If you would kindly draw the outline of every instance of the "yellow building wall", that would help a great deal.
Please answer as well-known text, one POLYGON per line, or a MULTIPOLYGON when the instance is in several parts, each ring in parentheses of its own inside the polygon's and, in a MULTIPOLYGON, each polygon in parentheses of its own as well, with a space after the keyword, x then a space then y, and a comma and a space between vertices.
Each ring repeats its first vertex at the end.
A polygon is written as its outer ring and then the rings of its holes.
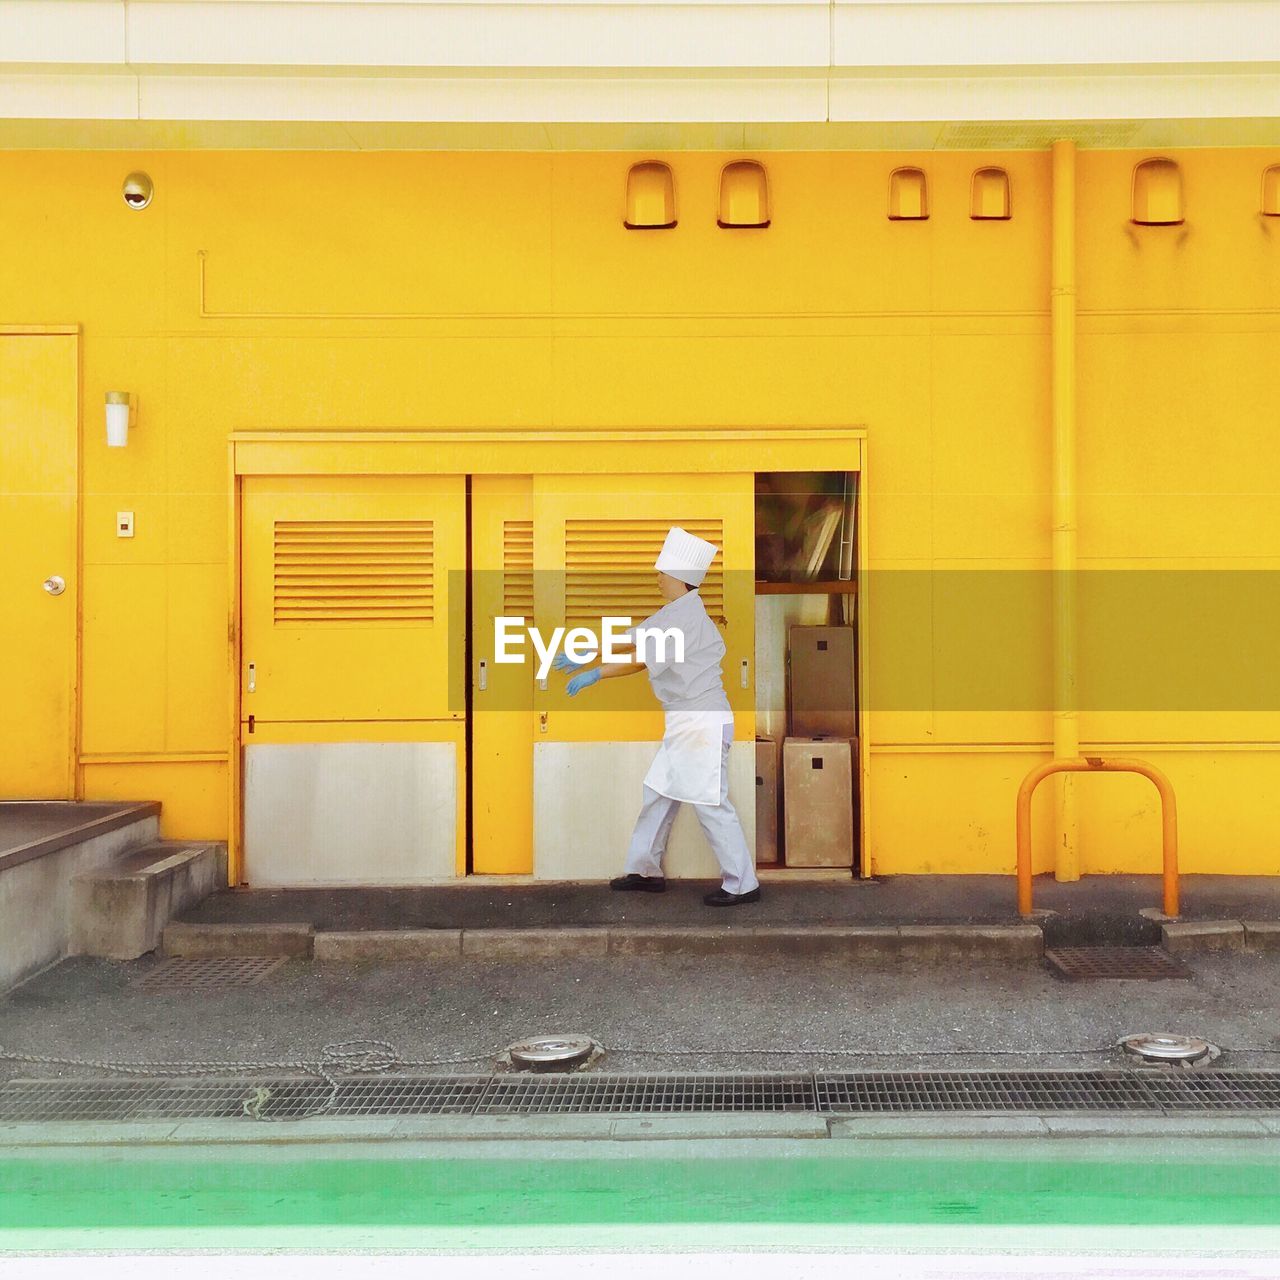
MULTIPOLYGON (((945 570, 1045 570, 1049 563, 1049 159, 1047 153, 780 153, 766 155, 774 224, 765 231, 721 231, 715 222, 722 154, 672 154, 679 224, 675 231, 632 233, 621 227, 624 180, 635 155, 605 154, 163 152, 9 152, 1 158, 15 199, 0 202, 0 322, 83 324, 84 494, 82 777, 85 797, 160 798, 166 835, 225 838, 227 698, 227 434, 239 430, 860 424, 868 430, 869 552, 873 575, 945 570), (885 215, 889 171, 918 164, 929 175, 929 221, 891 223, 885 215), (969 220, 969 182, 975 166, 1007 167, 1014 215, 1008 223, 969 220), (106 449, 100 411, 106 389, 131 390, 139 406, 128 449, 106 449), (155 179, 155 202, 141 213, 124 207, 120 181, 137 167, 155 179), (116 510, 136 512, 136 537, 114 537, 116 510)), ((1081 152, 1078 163, 1080 554, 1084 568, 1273 568, 1280 566, 1280 452, 1274 445, 1280 342, 1280 225, 1257 214, 1262 169, 1279 157, 1244 149, 1181 151, 1188 219, 1183 227, 1137 228, 1128 221, 1133 152, 1081 152)), ((876 873, 1011 871, 1016 781, 1049 751, 1049 711, 949 711, 944 701, 872 711, 871 852, 876 873)), ((1179 796, 1185 870, 1280 873, 1279 716, 1083 711, 1083 747, 1142 755, 1168 772, 1179 796)), ((1156 792, 1139 778, 1078 779, 1084 871, 1154 870, 1159 863, 1156 792)), ((959 648, 932 598, 895 632, 871 595, 872 676, 955 685, 959 648)), ((1026 678, 1048 684, 1048 646, 1029 623, 1010 642, 1026 678)), ((1036 804, 1036 865, 1051 867, 1046 786, 1036 804)))

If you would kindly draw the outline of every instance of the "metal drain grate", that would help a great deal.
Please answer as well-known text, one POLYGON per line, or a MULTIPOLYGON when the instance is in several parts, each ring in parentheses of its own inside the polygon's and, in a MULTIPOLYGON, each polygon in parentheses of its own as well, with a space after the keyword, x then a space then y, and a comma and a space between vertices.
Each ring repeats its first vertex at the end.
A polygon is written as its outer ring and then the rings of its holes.
MULTIPOLYGON (((748 1113, 885 1114, 1039 1114, 1073 1112, 1140 1112, 1158 1115, 1280 1111, 1280 1071, 1225 1071, 1137 1068, 1131 1070, 793 1073, 530 1076, 366 1076, 343 1079, 327 1116, 748 1113)), ((241 1118, 246 1101, 254 1100, 256 1113, 265 1119, 288 1119, 309 1113, 328 1098, 328 1086, 312 1078, 243 1078, 141 1081, 92 1080, 18 1080, 0 1088, 0 1122, 66 1121, 71 1122, 241 1118)))
POLYGON ((115 1121, 131 1119, 157 1090, 156 1084, 131 1082, 101 1082, 97 1081, 37 1082, 15 1081, 0 1090, 0 1120, 11 1121, 73 1120, 78 1121, 115 1121))
MULTIPOLYGON (((467 1114, 473 1113, 487 1085, 487 1077, 458 1077, 418 1078, 370 1077, 349 1079, 341 1082, 329 1113, 346 1117, 361 1116, 467 1114)), ((261 1110, 262 1116, 285 1118, 308 1113, 323 1103, 329 1091, 327 1086, 319 1082, 306 1081, 282 1087, 275 1086, 261 1110)))
POLYGON ((1047 949, 1044 954, 1049 966, 1060 976, 1071 981, 1084 981, 1108 979, 1148 980, 1187 979, 1192 976, 1186 966, 1159 947, 1098 946, 1094 947, 1063 947, 1047 949))
POLYGON ((1163 1109, 1173 1112, 1200 1111, 1280 1111, 1280 1072, 1254 1071, 1228 1072, 1202 1072, 1176 1068, 1142 1072, 1143 1085, 1160 1103, 1163 1109))
MULTIPOLYGON (((15 1081, 0 1089, 0 1121, 95 1121, 164 1119, 226 1118, 242 1116, 246 1100, 257 1100, 257 1113, 266 1118, 287 1119, 307 1114, 326 1100, 330 1088, 318 1079, 244 1078, 227 1080, 170 1081, 15 1081)), ((352 1077, 340 1082, 335 1102, 325 1113, 332 1116, 472 1114, 488 1082, 488 1077, 352 1077)))
POLYGON ((283 964, 286 957, 174 957, 162 961, 136 981, 133 986, 153 990, 199 991, 216 990, 254 985, 283 964))
POLYGON ((745 1112, 812 1112, 818 1109, 813 1077, 809 1074, 709 1075, 676 1075, 654 1074, 629 1076, 508 1076, 495 1079, 477 1107, 477 1114, 622 1113, 745 1112))
POLYGON ((1154 1105, 1135 1075, 1121 1072, 975 1071, 967 1072, 896 1072, 829 1074, 816 1077, 820 1111, 869 1113, 952 1112, 1027 1112, 1152 1110, 1154 1105))

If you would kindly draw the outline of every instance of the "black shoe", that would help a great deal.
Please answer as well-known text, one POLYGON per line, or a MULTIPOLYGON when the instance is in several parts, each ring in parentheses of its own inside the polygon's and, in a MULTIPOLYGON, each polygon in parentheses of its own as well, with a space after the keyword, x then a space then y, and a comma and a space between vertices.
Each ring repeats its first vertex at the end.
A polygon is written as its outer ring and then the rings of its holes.
POLYGON ((762 896, 758 885, 755 889, 742 894, 732 894, 722 888, 704 896, 703 901, 705 905, 716 907, 726 907, 749 903, 758 902, 762 896))
POLYGON ((652 893, 661 893, 666 891, 665 877, 647 877, 632 873, 610 880, 611 889, 619 891, 642 891, 652 893))

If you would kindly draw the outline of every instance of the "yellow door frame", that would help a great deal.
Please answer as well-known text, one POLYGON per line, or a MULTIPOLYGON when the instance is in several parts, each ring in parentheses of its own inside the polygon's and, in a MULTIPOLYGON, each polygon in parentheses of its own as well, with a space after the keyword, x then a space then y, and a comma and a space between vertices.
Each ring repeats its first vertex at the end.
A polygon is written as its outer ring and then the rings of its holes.
POLYGON ((469 633, 471 659, 467 676, 471 691, 467 739, 470 744, 467 772, 472 784, 468 828, 472 873, 482 875, 529 875, 533 873, 534 741, 535 698, 533 677, 527 666, 495 664, 492 622, 499 615, 523 613, 531 623, 534 619, 534 497, 532 476, 489 476, 472 474, 471 483, 469 566, 471 571, 469 633), (527 570, 508 561, 509 552, 518 543, 528 556, 527 570), (507 607, 509 584, 529 593, 526 601, 507 607), (480 662, 486 663, 485 679, 479 679, 480 662), (508 548, 507 530, 511 530, 513 547, 508 548))
MULTIPOLYGON (((726 427, 570 429, 447 429, 409 432, 349 431, 238 432, 229 437, 229 563, 228 634, 229 650, 228 767, 229 775, 228 870, 230 884, 239 883, 243 873, 243 816, 241 708, 241 561, 242 479, 247 476, 292 475, 488 475, 585 474, 770 471, 858 471, 859 477, 857 560, 860 592, 867 583, 866 430, 858 427, 726 427)), ((860 796, 859 827, 861 875, 872 875, 869 842, 869 756, 864 696, 859 699, 860 796)), ((870 655, 865 599, 858 600, 860 681, 867 688, 870 655)))

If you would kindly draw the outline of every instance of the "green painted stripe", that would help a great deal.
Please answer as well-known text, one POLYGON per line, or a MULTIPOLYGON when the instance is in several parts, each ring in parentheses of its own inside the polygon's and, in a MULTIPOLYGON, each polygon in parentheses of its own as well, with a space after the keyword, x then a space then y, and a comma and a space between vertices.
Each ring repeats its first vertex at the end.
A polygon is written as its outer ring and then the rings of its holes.
POLYGON ((1168 1151, 1169 1162, 1010 1158, 886 1158, 866 1152, 780 1158, 685 1159, 656 1155, 540 1159, 533 1143, 527 1159, 479 1158, 460 1152, 453 1158, 350 1158, 328 1155, 219 1158, 208 1152, 138 1156, 127 1149, 75 1159, 59 1153, 0 1161, 0 1248, 14 1247, 14 1236, 34 1232, 161 1228, 175 1230, 317 1227, 496 1229, 606 1225, 836 1224, 1129 1226, 1179 1224, 1270 1226, 1280 1221, 1280 1163, 1253 1159, 1196 1161, 1191 1143, 1185 1158, 1168 1151))

